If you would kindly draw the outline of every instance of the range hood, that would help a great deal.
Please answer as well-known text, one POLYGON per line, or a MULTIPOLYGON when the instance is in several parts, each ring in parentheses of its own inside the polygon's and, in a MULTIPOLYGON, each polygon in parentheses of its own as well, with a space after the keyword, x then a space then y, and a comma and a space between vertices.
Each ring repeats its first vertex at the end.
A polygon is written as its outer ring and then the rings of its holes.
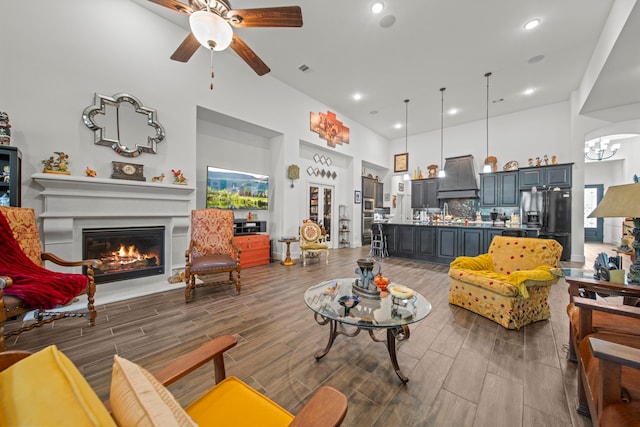
POLYGON ((469 198, 478 198, 479 187, 476 176, 474 159, 472 155, 467 155, 463 156, 455 157, 445 159, 444 171, 446 176, 440 180, 438 192, 438 199, 469 198))

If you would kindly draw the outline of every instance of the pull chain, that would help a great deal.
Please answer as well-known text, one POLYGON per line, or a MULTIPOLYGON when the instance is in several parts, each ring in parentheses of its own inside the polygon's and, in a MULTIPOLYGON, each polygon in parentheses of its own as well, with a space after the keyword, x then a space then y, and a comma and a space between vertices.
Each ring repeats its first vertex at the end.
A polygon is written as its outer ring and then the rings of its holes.
POLYGON ((213 90, 214 86, 213 81, 214 75, 213 66, 213 62, 214 50, 212 46, 210 50, 211 54, 211 77, 210 90, 213 90))

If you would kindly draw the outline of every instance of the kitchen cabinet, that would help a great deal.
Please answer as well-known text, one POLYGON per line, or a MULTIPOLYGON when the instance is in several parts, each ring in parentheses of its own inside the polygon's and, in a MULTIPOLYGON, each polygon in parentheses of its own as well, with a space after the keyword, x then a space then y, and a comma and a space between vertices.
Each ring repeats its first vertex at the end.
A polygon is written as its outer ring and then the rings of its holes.
POLYGON ((411 180, 411 207, 415 209, 426 208, 439 208, 439 201, 437 196, 440 180, 436 178, 429 179, 411 180))
POLYGON ((437 251, 437 257, 441 258, 445 258, 445 260, 451 262, 456 257, 458 253, 457 249, 458 245, 457 238, 458 233, 458 229, 453 227, 436 227, 438 240, 437 251))
POLYGON ((22 157, 21 152, 17 147, 11 146, 0 146, 0 171, 2 171, 2 179, 0 179, 0 197, 2 197, 3 204, 14 207, 21 207, 21 175, 22 157))
POLYGON ((362 197, 365 198, 371 199, 375 199, 376 191, 376 185, 377 181, 375 179, 366 177, 362 177, 362 197))
POLYGON ((411 226, 405 226, 401 225, 397 227, 396 234, 397 239, 395 243, 396 243, 396 252, 398 256, 405 257, 413 258, 415 250, 415 227, 411 226))
POLYGON ((375 187, 375 202, 374 204, 375 208, 383 208, 384 206, 384 192, 383 183, 381 182, 377 182, 376 180, 375 187))
POLYGON ((480 174, 480 205, 483 207, 518 207, 520 203, 519 171, 507 171, 484 174, 480 174))
POLYGON ((416 258, 426 260, 428 260, 436 256, 437 250, 436 228, 432 227, 414 227, 416 236, 416 258))
POLYGON ((519 171, 519 183, 520 189, 529 191, 533 187, 572 188, 572 167, 573 163, 567 164, 522 168, 519 171))
POLYGON ((472 228, 458 228, 458 249, 457 256, 476 256, 483 252, 484 246, 484 230, 472 228))

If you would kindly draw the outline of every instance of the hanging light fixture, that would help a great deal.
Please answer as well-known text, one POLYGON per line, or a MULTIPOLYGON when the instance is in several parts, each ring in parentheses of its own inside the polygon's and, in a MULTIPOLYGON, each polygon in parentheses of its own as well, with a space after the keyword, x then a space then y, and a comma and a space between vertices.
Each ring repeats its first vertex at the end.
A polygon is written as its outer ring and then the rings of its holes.
POLYGON ((486 156, 483 169, 483 173, 488 173, 493 171, 493 167, 491 163, 489 163, 489 78, 492 74, 491 72, 487 72, 484 76, 485 76, 487 81, 486 86, 486 156))
POLYGON ((410 100, 408 99, 404 99, 405 105, 405 152, 407 156, 407 170, 403 176, 403 180, 407 181, 411 179, 411 177, 408 172, 408 105, 410 100))
POLYGON ((585 150, 585 158, 589 160, 598 160, 598 161, 611 158, 616 154, 620 147, 619 143, 614 144, 609 147, 610 139, 606 138, 598 138, 586 142, 584 152, 585 150))
POLYGON ((441 156, 440 169, 438 173, 438 177, 442 178, 446 176, 445 169, 444 171, 443 154, 443 128, 444 106, 444 91, 447 89, 443 87, 444 88, 440 88, 441 94, 441 142, 441 156))

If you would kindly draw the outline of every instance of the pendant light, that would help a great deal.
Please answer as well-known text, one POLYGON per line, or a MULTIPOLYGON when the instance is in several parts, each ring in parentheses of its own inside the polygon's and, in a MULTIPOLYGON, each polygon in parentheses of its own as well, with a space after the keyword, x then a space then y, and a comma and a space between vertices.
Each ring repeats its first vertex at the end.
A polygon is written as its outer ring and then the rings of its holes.
MULTIPOLYGON (((408 161, 408 105, 410 100, 408 99, 404 99, 405 105, 405 152, 407 155, 407 163, 408 161)), ((403 180, 407 181, 412 179, 408 172, 408 162, 407 164, 407 170, 403 176, 403 180)))
POLYGON ((444 171, 443 154, 443 128, 444 106, 444 91, 447 89, 443 87, 444 88, 440 88, 441 94, 441 138, 440 136, 441 142, 441 156, 440 169, 438 173, 438 177, 443 178, 446 176, 445 169, 444 171))
POLYGON ((486 156, 484 165, 483 169, 483 173, 488 173, 493 171, 493 168, 491 164, 487 163, 489 158, 489 78, 492 74, 491 72, 487 72, 484 76, 485 76, 487 81, 486 86, 486 156))

